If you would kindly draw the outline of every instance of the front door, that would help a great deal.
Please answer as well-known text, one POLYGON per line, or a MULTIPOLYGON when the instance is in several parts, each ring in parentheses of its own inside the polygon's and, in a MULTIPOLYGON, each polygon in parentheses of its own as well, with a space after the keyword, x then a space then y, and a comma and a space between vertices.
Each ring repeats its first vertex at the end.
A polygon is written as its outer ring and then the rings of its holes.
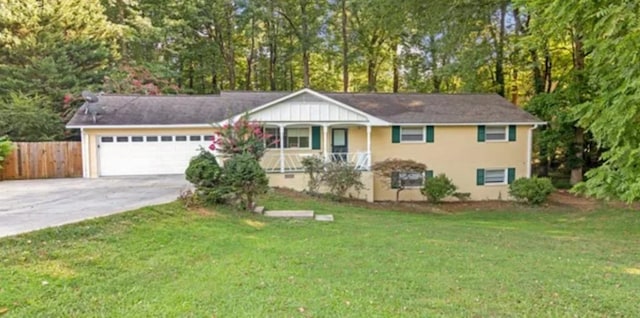
POLYGON ((348 136, 346 128, 332 128, 332 160, 337 161, 347 161, 348 145, 348 136))

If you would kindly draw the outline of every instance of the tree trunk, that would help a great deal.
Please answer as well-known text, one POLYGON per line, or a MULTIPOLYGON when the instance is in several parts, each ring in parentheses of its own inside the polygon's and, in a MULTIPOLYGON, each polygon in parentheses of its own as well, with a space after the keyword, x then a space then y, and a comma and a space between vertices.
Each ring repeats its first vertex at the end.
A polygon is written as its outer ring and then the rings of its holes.
POLYGON ((367 63, 367 67, 368 91, 371 92, 375 92, 377 83, 376 82, 376 63, 373 57, 372 57, 368 59, 367 63))
POLYGON ((252 16, 251 21, 251 29, 250 50, 249 55, 247 58, 247 69, 245 77, 245 90, 250 91, 252 88, 252 84, 251 80, 253 67, 255 56, 255 20, 252 16))
POLYGON ((305 1, 300 1, 301 25, 301 38, 299 39, 302 45, 302 51, 303 73, 303 84, 305 88, 310 88, 310 73, 309 60, 310 40, 308 30, 309 25, 307 11, 306 12, 307 2, 305 1))
POLYGON ((310 86, 310 77, 309 72, 310 74, 309 65, 309 52, 306 50, 304 50, 302 55, 303 61, 303 82, 304 88, 309 88, 310 86))
POLYGON ((349 87, 348 54, 348 44, 347 23, 347 19, 346 0, 342 0, 341 6, 342 10, 342 60, 343 82, 343 91, 347 92, 349 87))
MULTIPOLYGON (((573 61, 576 80, 579 90, 579 95, 578 102, 580 103, 584 102, 582 91, 587 89, 586 79, 583 73, 585 66, 585 54, 582 39, 579 32, 575 32, 573 38, 573 61)), ((576 126, 574 129, 574 142, 575 162, 572 166, 570 182, 573 185, 582 181, 583 179, 584 151, 584 130, 580 127, 576 126)))
POLYGON ((504 40, 506 32, 506 15, 507 3, 503 2, 500 9, 500 21, 499 32, 497 41, 496 54, 495 79, 497 86, 497 93, 504 97, 505 95, 505 83, 503 66, 504 62, 504 40))
POLYGON ((584 150, 584 130, 580 127, 575 127, 574 130, 575 135, 574 140, 574 146, 575 158, 576 162, 574 166, 571 170, 570 181, 571 185, 575 185, 583 180, 583 172, 584 150))
POLYGON ((276 74, 277 52, 277 25, 272 22, 275 14, 273 6, 273 1, 269 1, 269 17, 266 22, 266 26, 269 44, 269 68, 268 73, 269 83, 269 87, 271 91, 277 91, 276 79, 275 72, 276 74))
POLYGON ((396 42, 392 45, 393 53, 392 51, 393 57, 393 93, 397 93, 399 90, 399 59, 397 51, 399 46, 398 42, 396 42))
POLYGON ((546 88, 546 92, 550 94, 553 90, 552 68, 552 60, 549 51, 545 52, 545 60, 544 77, 544 81, 546 88))
POLYGON ((538 55, 536 49, 530 49, 530 54, 533 66, 532 72, 534 87, 534 91, 535 95, 537 95, 545 92, 545 79, 542 73, 539 63, 538 55))

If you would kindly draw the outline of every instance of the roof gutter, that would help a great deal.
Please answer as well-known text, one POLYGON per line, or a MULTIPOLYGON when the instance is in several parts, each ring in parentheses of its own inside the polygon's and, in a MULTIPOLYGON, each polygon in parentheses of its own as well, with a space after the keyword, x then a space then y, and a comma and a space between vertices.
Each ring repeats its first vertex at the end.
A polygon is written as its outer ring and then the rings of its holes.
POLYGON ((213 128, 212 124, 155 124, 151 125, 67 125, 66 128, 69 129, 151 129, 174 128, 213 128))

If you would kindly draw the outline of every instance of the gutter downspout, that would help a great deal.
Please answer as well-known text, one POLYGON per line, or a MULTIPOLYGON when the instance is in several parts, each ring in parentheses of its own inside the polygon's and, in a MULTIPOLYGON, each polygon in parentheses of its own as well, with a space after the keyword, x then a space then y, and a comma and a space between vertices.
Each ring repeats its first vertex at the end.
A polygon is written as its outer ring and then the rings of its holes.
POLYGON ((538 124, 534 124, 533 127, 530 128, 528 132, 528 138, 527 143, 528 141, 527 156, 527 178, 531 178, 531 174, 532 154, 532 145, 533 139, 532 141, 533 135, 533 130, 537 129, 538 128, 538 124))

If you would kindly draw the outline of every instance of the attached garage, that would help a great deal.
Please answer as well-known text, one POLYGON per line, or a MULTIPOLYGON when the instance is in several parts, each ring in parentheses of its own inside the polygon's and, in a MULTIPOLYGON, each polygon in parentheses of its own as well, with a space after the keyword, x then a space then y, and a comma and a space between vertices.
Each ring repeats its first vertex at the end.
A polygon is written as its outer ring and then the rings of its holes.
POLYGON ((201 147, 207 149, 211 141, 212 135, 192 135, 171 134, 170 130, 166 134, 136 135, 103 135, 97 136, 97 146, 98 176, 144 175, 175 174, 183 174, 191 158, 196 155, 201 147))
POLYGON ((181 95, 159 96, 124 95, 101 95, 98 102, 92 106, 101 108, 95 119, 82 108, 78 110, 66 127, 80 129, 82 142, 83 176, 89 178, 109 176, 183 174, 191 158, 198 154, 200 147, 209 149, 215 128, 213 124, 223 122, 232 116, 242 113, 287 95, 287 92, 267 92, 248 95, 232 93, 217 95, 181 95))

